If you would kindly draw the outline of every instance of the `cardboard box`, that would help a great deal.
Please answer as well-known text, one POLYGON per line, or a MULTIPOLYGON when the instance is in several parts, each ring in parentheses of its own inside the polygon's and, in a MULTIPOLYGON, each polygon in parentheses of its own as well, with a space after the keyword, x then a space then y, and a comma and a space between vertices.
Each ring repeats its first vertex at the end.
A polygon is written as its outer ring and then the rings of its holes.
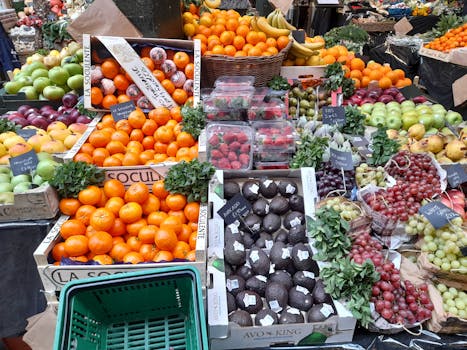
POLYGON ((4 204, 0 205, 0 222, 17 221, 31 220, 48 219, 54 218, 57 214, 59 209, 59 199, 55 189, 47 185, 48 186, 39 187, 29 190, 23 193, 18 193, 14 195, 14 204, 4 204))
POLYGON ((154 106, 165 106, 169 108, 173 107, 177 105, 172 98, 153 75, 151 71, 145 66, 140 57, 136 52, 131 45, 149 45, 154 46, 158 45, 175 49, 181 49, 193 51, 195 65, 193 95, 195 104, 199 103, 200 95, 201 45, 199 40, 158 39, 138 38, 127 38, 104 36, 91 36, 86 34, 83 35, 84 67, 84 107, 91 110, 108 111, 103 109, 96 109, 91 103, 91 66, 96 63, 92 59, 94 51, 98 50, 101 55, 108 57, 114 57, 125 70, 132 78, 135 83, 154 106))
POLYGON ((299 193, 305 197, 305 214, 310 217, 314 216, 315 205, 317 198, 314 168, 303 168, 294 170, 250 171, 246 172, 232 171, 217 171, 210 184, 209 197, 209 202, 212 207, 212 216, 209 221, 209 244, 207 249, 208 259, 207 273, 209 283, 207 287, 208 323, 210 338, 210 348, 214 350, 227 349, 236 349, 260 347, 269 347, 275 345, 306 345, 328 343, 348 342, 352 340, 353 335, 356 324, 356 320, 347 308, 338 301, 334 302, 338 315, 330 317, 325 322, 297 324, 283 324, 267 326, 240 327, 233 323, 229 323, 228 318, 224 261, 224 222, 217 212, 224 204, 223 193, 223 187, 224 179, 238 179, 240 183, 249 178, 259 178, 263 176, 279 180, 283 178, 294 179, 299 187, 299 193))
POLYGON ((206 262, 207 228, 208 209, 207 205, 202 204, 200 208, 198 227, 198 234, 196 248, 196 261, 192 262, 185 261, 181 262, 157 263, 127 264, 101 265, 88 265, 84 264, 76 265, 53 265, 50 254, 55 244, 63 240, 60 235, 60 227, 70 217, 63 215, 61 216, 35 251, 33 255, 43 284, 45 293, 52 293, 56 291, 60 291, 66 283, 73 280, 114 274, 118 273, 133 272, 137 270, 150 269, 165 267, 183 264, 195 267, 200 271, 203 285, 206 283, 206 262))
POLYGON ((419 51, 419 55, 439 60, 445 62, 456 64, 463 66, 467 66, 467 48, 460 48, 454 49, 447 53, 436 50, 429 49, 422 46, 419 51))
POLYGON ((320 78, 324 77, 324 72, 327 65, 321 66, 282 66, 280 75, 287 79, 298 79, 302 75, 312 75, 316 78, 320 78))

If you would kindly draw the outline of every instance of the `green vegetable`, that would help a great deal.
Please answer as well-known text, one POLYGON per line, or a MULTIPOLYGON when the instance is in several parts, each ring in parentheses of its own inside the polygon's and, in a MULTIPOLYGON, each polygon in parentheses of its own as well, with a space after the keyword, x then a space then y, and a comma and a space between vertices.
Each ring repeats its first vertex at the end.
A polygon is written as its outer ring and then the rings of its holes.
POLYGON ((332 208, 322 207, 316 211, 316 218, 307 221, 307 229, 310 235, 314 240, 314 246, 319 252, 313 256, 313 259, 319 261, 332 261, 344 258, 349 252, 352 244, 350 238, 346 235, 350 227, 346 221, 342 219, 339 212, 332 208))
POLYGON ((181 108, 182 122, 182 130, 189 133, 197 140, 201 132, 206 126, 206 116, 201 105, 196 106, 198 107, 193 107, 185 105, 181 108))
POLYGON ((97 116, 97 112, 94 112, 89 110, 84 107, 84 103, 83 102, 79 102, 76 106, 81 115, 83 115, 87 116, 91 118, 95 118, 97 116))
POLYGON ((15 131, 19 128, 18 127, 17 125, 6 118, 1 118, 0 121, 0 133, 6 132, 8 131, 12 131, 17 132, 15 131))
POLYGON ((272 90, 276 90, 280 91, 285 90, 290 90, 291 86, 285 78, 280 76, 273 76, 273 77, 268 83, 268 87, 272 89, 272 90))
POLYGON ((83 162, 70 162, 68 163, 64 163, 58 166, 55 170, 54 177, 49 181, 50 185, 56 189, 61 198, 77 198, 80 191, 91 185, 99 185, 105 180, 105 174, 104 170, 99 168, 94 165, 83 162))
POLYGON ((329 139, 325 137, 315 137, 309 133, 305 132, 301 136, 301 138, 297 145, 297 149, 293 157, 290 162, 290 168, 313 167, 316 169, 320 167, 322 163, 323 154, 328 146, 329 139))
POLYGON ((372 153, 371 157, 367 159, 367 163, 372 166, 376 166, 385 165, 394 154, 397 153, 400 147, 399 143, 395 140, 390 139, 387 134, 387 128, 379 128, 372 136, 372 143, 371 145, 372 149, 372 153))
POLYGON ((345 44, 349 51, 353 51, 360 52, 364 44, 368 42, 369 36, 367 32, 359 27, 355 25, 351 24, 346 26, 336 27, 327 32, 324 36, 326 47, 326 49, 336 45, 345 44))
POLYGON ((340 127, 340 131, 347 134, 354 135, 364 135, 365 128, 364 125, 365 116, 361 113, 357 107, 351 106, 345 106, 345 114, 346 120, 344 125, 340 127))
POLYGON ((335 91, 342 87, 342 92, 345 97, 350 97, 353 93, 355 89, 355 85, 353 80, 345 77, 344 75, 344 71, 340 62, 335 62, 335 63, 328 65, 325 70, 324 75, 326 79, 323 85, 326 90, 332 92, 330 91, 335 91))
POLYGON ((44 23, 41 29, 43 36, 43 44, 44 48, 53 49, 56 42, 61 42, 65 40, 70 40, 73 38, 69 34, 67 30, 68 22, 65 20, 59 20, 57 21, 53 21, 44 23))
POLYGON ((164 181, 164 187, 169 192, 182 194, 186 196, 189 202, 194 201, 207 202, 208 190, 208 185, 211 178, 215 171, 215 169, 210 162, 200 162, 196 159, 189 162, 183 161, 171 167, 164 181))
POLYGON ((360 321, 365 328, 372 319, 369 304, 371 296, 372 287, 380 278, 380 277, 371 261, 367 259, 361 266, 347 258, 332 262, 328 265, 322 268, 320 272, 320 277, 325 283, 325 291, 331 295, 334 299, 343 299, 347 300, 347 306, 350 310, 356 319, 360 321))

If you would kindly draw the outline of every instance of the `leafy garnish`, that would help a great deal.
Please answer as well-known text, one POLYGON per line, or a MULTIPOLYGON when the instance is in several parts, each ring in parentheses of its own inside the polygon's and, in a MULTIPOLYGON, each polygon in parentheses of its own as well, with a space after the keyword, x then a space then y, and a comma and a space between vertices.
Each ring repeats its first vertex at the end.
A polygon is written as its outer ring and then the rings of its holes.
POLYGON ((372 320, 370 306, 369 306, 372 288, 373 284, 379 281, 380 277, 371 261, 367 259, 361 266, 347 257, 338 261, 334 261, 322 268, 320 272, 320 277, 325 283, 325 291, 331 295, 334 299, 345 299, 347 302, 347 306, 350 310, 355 318, 360 321, 362 325, 366 327, 372 320))
POLYGON ((363 135, 365 130, 364 123, 365 117, 359 110, 359 109, 353 106, 345 106, 345 116, 346 120, 344 125, 340 129, 341 132, 346 133, 352 135, 363 135))
POLYGON ((317 169, 321 166, 324 152, 328 146, 329 139, 325 137, 316 137, 307 132, 305 132, 301 135, 301 139, 298 143, 296 152, 291 160, 289 164, 291 168, 312 167, 317 169))
POLYGON ((182 123, 182 130, 189 133, 197 140, 201 132, 206 126, 206 115, 203 110, 202 106, 200 105, 196 107, 192 107, 185 104, 181 109, 182 120, 181 125, 182 123))
POLYGON ((353 80, 345 77, 344 69, 343 71, 342 67, 342 63, 336 62, 329 65, 325 68, 324 77, 326 78, 323 86, 328 92, 339 90, 337 89, 342 88, 342 92, 345 97, 350 97, 353 93, 355 89, 355 84, 353 80))
POLYGON ((16 131, 19 127, 13 122, 9 120, 6 118, 1 118, 0 121, 0 133, 6 132, 8 131, 12 131, 16 132, 16 131))
POLYGON ((94 165, 83 162, 71 162, 67 163, 63 163, 56 168, 54 176, 49 182, 51 186, 55 188, 61 198, 77 198, 80 191, 91 185, 99 185, 105 180, 105 173, 103 169, 99 168, 94 165))
POLYGON ((291 86, 285 78, 281 76, 273 76, 271 80, 267 84, 269 88, 273 89, 271 90, 276 90, 280 91, 285 90, 290 90, 291 86))
POLYGON ((83 102, 79 102, 76 106, 77 110, 79 111, 81 115, 83 115, 87 116, 91 118, 95 118, 97 115, 97 113, 92 111, 90 111, 84 107, 84 103, 83 102))
POLYGON ((385 165, 394 154, 398 152, 400 145, 397 141, 389 138, 387 134, 387 128, 381 127, 372 135, 372 141, 371 145, 372 149, 372 153, 371 157, 367 159, 367 163, 372 166, 385 165))
POLYGON ((208 185, 211 178, 215 171, 214 167, 211 163, 205 162, 200 162, 196 159, 189 162, 183 161, 171 167, 164 181, 164 186, 166 190, 172 193, 178 193, 186 196, 189 202, 196 201, 203 202, 207 202, 208 190, 208 185))

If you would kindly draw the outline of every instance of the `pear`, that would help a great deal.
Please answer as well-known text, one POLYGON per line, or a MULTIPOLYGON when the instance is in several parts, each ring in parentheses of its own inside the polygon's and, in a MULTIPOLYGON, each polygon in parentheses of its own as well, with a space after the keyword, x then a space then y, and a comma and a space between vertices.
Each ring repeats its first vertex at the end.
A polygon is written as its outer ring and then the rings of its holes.
POLYGON ((453 140, 447 144, 445 148, 446 150, 446 156, 450 159, 455 162, 459 161, 465 157, 466 155, 467 146, 462 141, 458 140, 453 140))
POLYGON ((426 130, 424 125, 420 123, 418 123, 413 125, 408 129, 408 133, 409 137, 413 138, 417 140, 418 140, 422 139, 425 134, 426 130))
POLYGON ((428 150, 433 153, 437 153, 443 150, 444 146, 444 141, 442 137, 438 135, 432 135, 427 138, 428 148, 428 150))

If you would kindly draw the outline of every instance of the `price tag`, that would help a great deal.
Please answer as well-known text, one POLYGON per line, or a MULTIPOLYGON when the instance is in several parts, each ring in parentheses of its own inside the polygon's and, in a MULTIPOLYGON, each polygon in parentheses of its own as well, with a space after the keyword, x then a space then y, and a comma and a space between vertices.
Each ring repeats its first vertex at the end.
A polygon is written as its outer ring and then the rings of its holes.
POLYGON ((133 101, 128 101, 126 102, 117 104, 110 106, 110 110, 113 117, 115 121, 118 121, 123 119, 127 119, 129 114, 136 109, 135 105, 133 101))
POLYGON ((227 225, 232 223, 246 214, 251 210, 251 205, 242 195, 238 193, 228 201, 223 207, 218 210, 218 214, 222 217, 227 225))
POLYGON ((450 185, 450 186, 454 188, 466 182, 467 182, 467 174, 461 164, 452 164, 446 169, 447 173, 447 178, 450 185))
POLYGON ((366 146, 369 145, 369 141, 364 137, 358 136, 352 136, 351 138, 351 142, 353 146, 357 148, 362 146, 366 146))
POLYGON ((449 223, 449 221, 459 216, 459 214, 448 207, 442 203, 438 201, 434 201, 427 204, 423 206, 419 209, 419 213, 425 216, 435 229, 439 229, 449 223))
POLYGON ((344 107, 340 106, 336 107, 330 106, 324 106, 322 109, 322 118, 323 124, 335 125, 336 124, 340 126, 340 125, 344 125, 346 120, 345 115, 345 111, 344 107))
POLYGON ((403 17, 403 18, 396 23, 395 22, 394 29, 395 33, 397 34, 404 35, 410 32, 413 28, 413 27, 406 17, 403 17))
POLYGON ((29 173, 36 168, 39 161, 36 152, 33 150, 30 151, 23 154, 9 159, 10 167, 12 171, 14 176, 22 174, 29 173))
POLYGON ((37 130, 35 129, 20 129, 16 131, 17 134, 22 137, 26 140, 28 140, 33 136, 37 134, 37 130))
POLYGON ((292 33, 293 38, 299 43, 305 43, 305 39, 306 35, 304 30, 293 30, 292 33))
POLYGON ((338 169, 349 170, 353 170, 354 166, 353 165, 352 154, 351 152, 341 151, 331 148, 330 151, 330 158, 331 164, 334 168, 338 169))

